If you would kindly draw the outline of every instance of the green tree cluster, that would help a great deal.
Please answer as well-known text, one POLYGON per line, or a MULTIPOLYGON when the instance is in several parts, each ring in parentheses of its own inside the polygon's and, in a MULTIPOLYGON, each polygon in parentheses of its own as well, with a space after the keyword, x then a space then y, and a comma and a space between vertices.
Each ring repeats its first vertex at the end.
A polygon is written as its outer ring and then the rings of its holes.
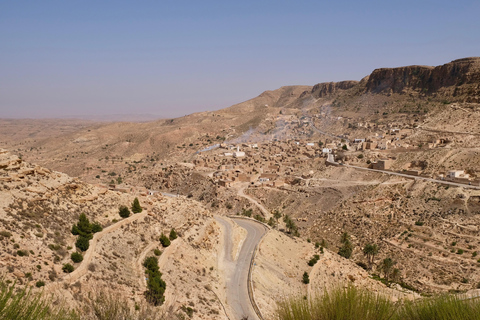
POLYGON ((309 284, 309 274, 305 271, 302 277, 302 282, 305 284, 309 284))
POLYGON ((166 287, 166 283, 161 279, 162 273, 159 271, 158 260, 156 257, 152 256, 145 259, 143 265, 146 269, 145 273, 147 277, 147 289, 145 293, 146 300, 156 306, 163 304, 165 299, 164 294, 166 287))
POLYGON ((82 251, 88 250, 89 246, 89 242, 93 237, 93 233, 99 232, 103 230, 102 226, 97 222, 91 223, 84 213, 79 216, 79 220, 77 224, 73 225, 71 232, 74 235, 78 235, 76 243, 76 247, 82 251))
POLYGON ((320 256, 319 255, 315 255, 309 260, 308 264, 309 266, 313 266, 317 263, 320 258, 320 256))

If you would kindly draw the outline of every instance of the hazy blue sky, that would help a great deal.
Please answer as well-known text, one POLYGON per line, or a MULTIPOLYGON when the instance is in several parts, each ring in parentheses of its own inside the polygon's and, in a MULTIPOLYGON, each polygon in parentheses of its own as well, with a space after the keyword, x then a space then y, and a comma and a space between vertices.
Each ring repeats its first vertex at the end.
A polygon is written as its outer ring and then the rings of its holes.
POLYGON ((304 84, 313 85, 320 82, 352 79, 359 80, 377 67, 391 67, 414 64, 439 65, 458 58, 480 55, 480 1, 429 0, 403 1, 261 1, 198 1, 152 1, 2 0, 0 4, 0 117, 43 117, 112 114, 156 114, 162 116, 178 116, 198 111, 220 109, 256 96, 265 90, 272 90, 284 85, 304 84))

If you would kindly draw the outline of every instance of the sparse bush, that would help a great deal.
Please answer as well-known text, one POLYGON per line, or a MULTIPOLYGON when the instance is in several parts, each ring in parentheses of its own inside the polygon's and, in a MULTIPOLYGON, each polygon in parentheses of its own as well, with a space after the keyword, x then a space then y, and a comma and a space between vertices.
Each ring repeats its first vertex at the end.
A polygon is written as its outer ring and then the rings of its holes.
POLYGON ((255 218, 256 220, 261 222, 265 222, 265 221, 264 217, 258 214, 254 216, 254 220, 255 218))
POLYGON ((243 208, 242 210, 242 214, 241 215, 245 216, 250 217, 252 216, 253 210, 251 208, 247 210, 248 209, 243 208))
POLYGON ((37 289, 38 288, 45 286, 45 282, 43 281, 37 281, 35 285, 36 285, 37 289))
POLYGON ((74 251, 71 255, 71 259, 74 263, 78 263, 82 261, 83 261, 83 257, 81 253, 75 252, 74 251))
POLYGON ((416 220, 415 225, 419 226, 423 226, 424 224, 424 222, 422 221, 417 221, 416 220))
POLYGON ((155 256, 160 256, 162 254, 161 250, 157 249, 155 249, 154 252, 155 256))

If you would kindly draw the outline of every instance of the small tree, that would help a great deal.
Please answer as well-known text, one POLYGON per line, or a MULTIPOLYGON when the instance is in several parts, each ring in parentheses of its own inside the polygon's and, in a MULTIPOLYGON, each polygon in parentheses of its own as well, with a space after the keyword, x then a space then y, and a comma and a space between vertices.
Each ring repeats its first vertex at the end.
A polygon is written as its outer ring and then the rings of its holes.
POLYGON ((344 232, 341 236, 341 241, 342 245, 339 250, 338 254, 343 257, 349 259, 351 256, 353 252, 353 245, 350 240, 350 235, 346 232, 344 232))
POLYGON ((87 251, 89 247, 89 239, 85 237, 81 236, 79 236, 75 244, 78 249, 82 251, 87 251))
POLYGON ((273 217, 276 221, 276 225, 278 225, 278 221, 282 216, 281 212, 277 210, 274 210, 273 215, 273 217))
POLYGON ((342 147, 343 150, 348 150, 348 148, 346 144, 345 143, 342 147))
POLYGON ((160 240, 161 243, 163 247, 168 247, 171 243, 169 239, 166 235, 162 233, 159 240, 160 240))
POLYGON ((83 257, 81 253, 75 252, 74 251, 71 255, 71 258, 74 263, 78 263, 82 261, 83 261, 83 257))
POLYGON ((62 268, 63 272, 68 273, 70 273, 74 271, 74 267, 71 264, 67 263, 68 264, 64 264, 62 268))
POLYGON ((302 282, 305 284, 309 284, 309 276, 307 272, 305 271, 302 278, 302 282))
POLYGON ((176 231, 172 228, 169 235, 169 239, 172 241, 176 239, 178 237, 176 231))
POLYGON ((140 205, 138 198, 136 197, 133 202, 132 204, 132 208, 131 208, 133 213, 135 214, 136 213, 141 213, 143 210, 141 206, 140 205))
POLYGON ((128 218, 130 215, 130 211, 127 206, 122 206, 124 205, 120 206, 119 211, 119 215, 123 218, 128 218))
POLYGON ((378 247, 376 244, 372 244, 368 243, 369 244, 366 244, 363 250, 364 255, 368 258, 367 259, 369 265, 369 269, 371 269, 374 259, 375 255, 379 254, 378 253, 378 247))
POLYGON ((91 225, 92 233, 95 233, 100 232, 104 229, 103 228, 100 223, 96 222, 95 222, 91 225))
POLYGON ((396 263, 390 258, 385 258, 382 262, 381 267, 381 271, 383 272, 385 280, 389 281, 390 275, 391 275, 393 266, 396 263))
POLYGON ((273 217, 270 217, 268 221, 268 225, 273 228, 274 227, 276 226, 277 222, 273 217))

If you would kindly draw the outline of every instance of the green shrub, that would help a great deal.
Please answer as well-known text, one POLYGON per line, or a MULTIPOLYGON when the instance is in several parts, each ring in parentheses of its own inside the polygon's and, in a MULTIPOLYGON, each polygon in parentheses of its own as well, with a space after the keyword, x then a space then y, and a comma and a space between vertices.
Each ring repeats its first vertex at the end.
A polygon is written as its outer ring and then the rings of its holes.
POLYGON ((417 221, 416 220, 415 225, 419 226, 423 226, 424 224, 424 222, 422 221, 417 221))
POLYGON ((315 256, 311 258, 308 263, 309 266, 313 266, 317 263, 320 258, 320 256, 318 255, 313 255, 315 256))
POLYGON ((138 198, 136 197, 133 202, 132 204, 132 208, 131 209, 134 214, 137 213, 141 213, 143 210, 141 206, 140 205, 138 198))
POLYGON ((355 320, 359 319, 366 320, 373 320, 394 319, 396 308, 395 303, 384 297, 370 292, 364 289, 359 289, 349 285, 347 288, 340 287, 330 291, 326 291, 321 295, 315 296, 305 300, 303 297, 292 298, 278 303, 277 315, 279 320, 340 320, 355 320))
POLYGON ((244 208, 243 207, 241 215, 249 217, 253 216, 252 215, 253 211, 252 209, 248 209, 248 210, 244 208))
POLYGON ((172 228, 169 235, 169 239, 172 241, 176 239, 178 237, 176 231, 172 228))
POLYGON ((38 288, 45 286, 45 282, 43 281, 37 281, 35 285, 36 285, 37 289, 38 288))
MULTIPOLYGON (((31 289, 26 286, 23 288, 16 288, 14 284, 10 284, 6 281, 4 282, 0 278, 0 319, 5 320, 15 319, 16 320, 80 320, 79 316, 72 311, 65 309, 63 305, 55 306, 50 298, 46 298, 42 293, 33 293, 31 289)), ((36 285, 40 287, 44 285, 43 281, 38 281, 36 285)))
POLYGON ((451 320, 470 319, 479 319, 480 311, 480 303, 477 299, 469 300, 456 295, 442 295, 429 298, 425 298, 412 301, 405 301, 401 309, 398 313, 398 319, 412 320, 435 319, 447 319, 451 320))
POLYGON ((129 211, 128 207, 124 206, 120 206, 119 211, 119 215, 123 218, 128 218, 130 215, 130 209, 129 211))
POLYGON ((17 255, 22 257, 24 256, 28 256, 28 251, 26 250, 18 250, 17 253, 17 255))
POLYGON ((265 218, 262 216, 257 214, 257 215, 254 216, 254 220, 255 219, 258 221, 266 223, 265 222, 265 218))
POLYGON ((78 249, 82 251, 87 251, 89 247, 89 239, 85 237, 81 236, 79 236, 75 244, 78 249))
POLYGON ((160 240, 161 243, 163 247, 168 247, 171 243, 168 237, 167 237, 162 233, 159 240, 160 240))
POLYGON ((92 224, 92 233, 95 233, 100 232, 104 229, 103 228, 100 224, 101 223, 96 222, 92 224))
POLYGON ((309 274, 306 272, 305 271, 302 277, 302 282, 305 284, 309 284, 310 280, 309 279, 309 274))
POLYGON ((78 263, 82 261, 83 261, 83 257, 81 253, 75 252, 74 251, 71 255, 71 259, 74 263, 78 263))
POLYGON ((68 264, 64 264, 62 268, 63 272, 68 273, 70 273, 74 271, 74 267, 71 264, 67 263, 68 264))
POLYGON ((1 230, 3 231, 0 231, 0 236, 8 238, 12 236, 13 235, 9 232, 5 230, 1 230))
POLYGON ((155 249, 154 252, 155 256, 160 256, 162 254, 161 250, 157 249, 155 249))

